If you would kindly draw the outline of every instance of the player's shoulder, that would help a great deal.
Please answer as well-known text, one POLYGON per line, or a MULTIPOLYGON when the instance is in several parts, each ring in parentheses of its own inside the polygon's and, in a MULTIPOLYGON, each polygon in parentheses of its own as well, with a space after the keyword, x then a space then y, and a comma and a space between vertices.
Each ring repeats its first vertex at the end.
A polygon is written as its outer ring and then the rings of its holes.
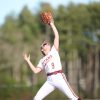
POLYGON ((43 56, 40 60, 40 61, 44 61, 44 58, 45 60, 47 56, 43 56))
POLYGON ((54 44, 51 49, 51 53, 53 50, 53 52, 57 52, 59 51, 55 48, 54 44))

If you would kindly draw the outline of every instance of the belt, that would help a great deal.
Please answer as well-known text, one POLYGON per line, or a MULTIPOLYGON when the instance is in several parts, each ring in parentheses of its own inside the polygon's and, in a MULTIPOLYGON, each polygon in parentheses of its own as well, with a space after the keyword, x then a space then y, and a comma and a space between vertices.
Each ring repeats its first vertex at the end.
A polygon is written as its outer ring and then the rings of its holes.
POLYGON ((52 73, 47 73, 47 76, 56 75, 58 73, 62 73, 62 70, 57 70, 59 71, 50 72, 52 73))

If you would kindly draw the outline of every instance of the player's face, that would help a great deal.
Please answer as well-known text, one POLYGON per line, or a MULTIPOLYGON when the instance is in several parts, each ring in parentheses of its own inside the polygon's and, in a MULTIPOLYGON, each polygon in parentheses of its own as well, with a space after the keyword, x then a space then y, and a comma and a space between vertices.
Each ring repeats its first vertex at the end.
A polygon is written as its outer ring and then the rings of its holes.
POLYGON ((45 42, 46 43, 43 43, 41 47, 41 51, 46 55, 50 50, 51 48, 49 43, 45 42))

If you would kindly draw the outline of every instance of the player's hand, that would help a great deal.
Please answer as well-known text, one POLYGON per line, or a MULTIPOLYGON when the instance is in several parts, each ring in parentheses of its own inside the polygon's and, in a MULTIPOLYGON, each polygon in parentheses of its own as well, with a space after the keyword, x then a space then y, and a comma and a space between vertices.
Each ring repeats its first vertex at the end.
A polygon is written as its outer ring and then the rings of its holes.
POLYGON ((30 61, 30 53, 28 56, 25 52, 25 54, 23 54, 24 58, 26 61, 30 61))
POLYGON ((53 17, 50 21, 50 23, 53 23, 54 25, 54 21, 53 17))
POLYGON ((54 25, 54 21, 51 21, 49 25, 51 26, 54 25))

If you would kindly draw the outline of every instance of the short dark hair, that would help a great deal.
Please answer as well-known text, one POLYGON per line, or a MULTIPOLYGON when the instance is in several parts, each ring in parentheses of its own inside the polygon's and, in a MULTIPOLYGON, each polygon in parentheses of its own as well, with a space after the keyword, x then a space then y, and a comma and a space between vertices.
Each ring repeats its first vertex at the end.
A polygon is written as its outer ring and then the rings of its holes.
POLYGON ((41 52, 45 57, 45 54, 42 50, 41 52))

